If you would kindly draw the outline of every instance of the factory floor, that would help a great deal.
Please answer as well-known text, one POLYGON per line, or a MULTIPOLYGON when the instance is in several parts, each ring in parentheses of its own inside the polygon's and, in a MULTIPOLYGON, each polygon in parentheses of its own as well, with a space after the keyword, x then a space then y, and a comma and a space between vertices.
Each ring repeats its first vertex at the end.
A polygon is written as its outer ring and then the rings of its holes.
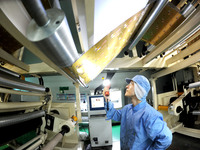
MULTIPOLYGON (((200 139, 191 137, 177 133, 173 133, 173 139, 172 143, 168 149, 166 150, 200 150, 200 139)), ((112 127, 112 131, 113 143, 112 147, 95 148, 91 148, 89 141, 88 139, 88 141, 84 143, 84 150, 120 150, 120 125, 113 125, 112 127)), ((80 127, 80 132, 87 132, 89 134, 88 128, 86 127, 80 127)))
POLYGON ((173 139, 172 143, 168 149, 166 150, 200 150, 200 139, 191 137, 189 136, 183 135, 178 133, 174 133, 173 135, 173 139))

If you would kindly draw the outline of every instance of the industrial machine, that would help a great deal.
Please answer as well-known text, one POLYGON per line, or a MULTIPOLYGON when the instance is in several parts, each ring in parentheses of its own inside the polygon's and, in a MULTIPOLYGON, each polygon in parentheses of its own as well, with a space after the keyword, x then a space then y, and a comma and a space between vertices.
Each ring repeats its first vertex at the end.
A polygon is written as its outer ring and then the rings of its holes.
POLYGON ((1 134, 0 139, 0 145, 5 145, 5 144, 9 145, 12 149, 34 149, 39 147, 44 144, 47 136, 45 132, 41 132, 41 127, 43 123, 42 119, 49 113, 52 99, 51 92, 49 88, 45 88, 44 85, 41 85, 28 82, 21 79, 20 75, 15 72, 8 70, 4 68, 1 68, 0 75, 0 84, 1 86, 0 91, 1 95, 0 110, 0 130, 1 134), (32 102, 25 99, 22 102, 17 95, 25 95, 29 97, 33 96, 36 100, 38 96, 40 100, 32 102), (27 136, 26 133, 34 133, 30 137, 34 138, 28 138, 20 142, 16 138, 27 136))
POLYGON ((89 130, 91 145, 91 147, 97 147, 108 146, 112 146, 112 125, 111 120, 106 120, 106 114, 105 107, 104 102, 105 104, 104 96, 100 95, 97 95, 93 96, 89 96, 88 99, 88 112, 89 126, 89 130))
MULTIPOLYGON (((170 74, 199 62, 200 53, 199 49, 200 21, 200 0, 150 0, 143 1, 142 6, 134 5, 127 9, 128 3, 124 8, 128 10, 134 10, 133 6, 138 7, 137 12, 131 12, 129 16, 123 17, 123 21, 119 22, 98 41, 94 42, 94 36, 97 31, 101 31, 95 25, 100 25, 104 22, 107 28, 115 20, 119 20, 121 15, 116 14, 110 7, 117 8, 117 12, 123 13, 121 4, 119 9, 113 5, 118 2, 112 1, 102 1, 96 0, 92 1, 80 0, 63 1, 55 0, 48 1, 42 0, 0 0, 0 29, 1 33, 0 52, 0 91, 1 95, 0 112, 0 137, 1 145, 8 144, 15 149, 29 149, 42 148, 49 145, 52 148, 58 144, 57 148, 64 148, 69 143, 77 143, 78 139, 78 126, 70 117, 78 114, 81 119, 80 113, 71 113, 75 106, 69 105, 58 106, 57 104, 52 104, 52 94, 49 88, 44 87, 43 81, 38 75, 42 73, 47 74, 61 74, 75 84, 76 88, 76 93, 77 108, 80 107, 80 99, 79 84, 84 87, 106 68, 110 70, 129 69, 139 72, 147 72, 151 75, 153 90, 156 92, 155 80, 160 77, 170 74), (22 61, 22 55, 24 50, 30 51, 42 61, 41 63, 31 64, 22 61), (16 144, 16 138, 34 129, 36 136, 25 143, 20 144, 16 144), (22 80, 22 74, 39 77, 39 84, 35 84, 22 80), (24 101, 16 102, 17 98, 12 95, 24 95, 38 97, 34 102, 24 99, 24 101), (108 21, 104 21, 105 16, 97 18, 103 14, 110 17, 108 21), (109 8, 108 13, 101 13, 101 11, 105 12, 105 8, 109 8), (114 2, 114 4, 106 5, 105 2, 114 2), (20 51, 18 56, 14 53, 20 51), (10 101, 13 97, 14 101, 10 101), (109 16, 112 12, 115 13, 109 16)), ((103 96, 95 97, 91 96, 88 100, 90 132, 92 147, 112 145, 111 131, 111 122, 106 119, 103 96)), ((177 132, 182 132, 188 127, 196 128, 196 123, 199 106, 199 99, 198 89, 194 90, 186 89, 186 92, 177 99, 177 96, 169 108, 169 113, 180 117, 181 126, 185 127, 180 131, 179 127, 172 129, 177 132)), ((156 94, 153 95, 153 104, 156 109, 157 106, 156 94)), ((138 5, 141 2, 131 1, 138 5)), ((170 93, 174 95, 177 93, 170 93)), ((199 137, 196 133, 195 136, 199 137)))
MULTIPOLYGON (((0 139, 0 145, 9 145, 10 148, 19 150, 26 149, 33 149, 40 148, 49 150, 52 149, 62 140, 62 147, 66 147, 66 143, 78 143, 78 129, 76 124, 76 120, 71 116, 76 116, 75 109, 75 104, 60 104, 62 105, 52 103, 52 95, 50 89, 46 88, 42 85, 36 84, 29 82, 20 79, 20 75, 4 68, 1 68, 0 73, 0 84, 1 86, 0 91, 1 95, 0 110, 0 130, 1 134, 0 139), (26 95, 26 97, 21 100, 21 97, 17 97, 17 94, 21 96, 26 95), (35 98, 35 101, 30 101, 27 99, 31 97, 35 98), (19 141, 19 138, 24 140, 19 141), (40 99, 37 101, 37 97, 40 99), (15 100, 18 99, 18 101, 15 100)), ((44 83, 40 77, 40 83, 44 83)))
MULTIPOLYGON (((46 115, 46 124, 45 129, 49 129, 47 130, 52 131, 50 134, 50 132, 47 133, 51 135, 48 137, 47 141, 49 141, 43 148, 43 150, 47 150, 54 149, 58 144, 58 143, 62 141, 62 146, 60 146, 65 148, 65 142, 64 137, 68 136, 67 137, 72 135, 76 131, 75 129, 75 125, 72 119, 71 118, 67 120, 59 118, 53 115, 46 115), (52 137, 52 133, 53 132, 55 135, 53 136, 52 137)), ((56 148, 59 149, 59 146, 56 148)))
POLYGON ((183 134, 197 138, 200 138, 200 125, 199 118, 198 118, 200 114, 200 107, 199 109, 200 99, 199 92, 200 82, 194 82, 196 83, 191 83, 187 86, 184 87, 184 92, 181 96, 177 97, 172 97, 171 100, 168 110, 169 114, 177 116, 179 116, 179 120, 178 121, 182 124, 180 124, 172 129, 173 132, 177 132, 183 134))
POLYGON ((48 136, 46 140, 46 144, 47 143, 53 140, 51 139, 56 136, 61 131, 64 126, 65 130, 67 125, 68 131, 62 136, 62 140, 61 140, 54 146, 56 150, 57 149, 62 149, 67 150, 73 147, 76 147, 79 141, 79 127, 77 121, 75 107, 75 103, 70 102, 72 103, 52 103, 50 113, 46 115, 46 119, 45 117, 47 123, 45 124, 44 125, 47 130, 46 131, 48 134, 48 136))

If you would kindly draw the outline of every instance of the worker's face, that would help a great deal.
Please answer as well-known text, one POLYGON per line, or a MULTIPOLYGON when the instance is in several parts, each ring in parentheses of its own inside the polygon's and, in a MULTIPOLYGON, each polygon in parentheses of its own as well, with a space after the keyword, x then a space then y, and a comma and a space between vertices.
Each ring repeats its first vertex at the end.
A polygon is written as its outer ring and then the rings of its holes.
POLYGON ((126 87, 126 91, 125 96, 130 97, 131 97, 135 96, 134 87, 134 83, 132 80, 126 87))

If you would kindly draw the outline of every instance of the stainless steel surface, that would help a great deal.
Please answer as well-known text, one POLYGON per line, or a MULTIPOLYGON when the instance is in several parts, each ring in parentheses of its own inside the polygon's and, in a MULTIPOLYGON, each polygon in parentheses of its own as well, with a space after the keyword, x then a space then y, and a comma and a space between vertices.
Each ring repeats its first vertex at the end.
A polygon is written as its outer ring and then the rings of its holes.
POLYGON ((181 13, 183 13, 181 14, 185 17, 188 17, 195 9, 195 7, 190 3, 188 3, 181 13))
POLYGON ((45 96, 46 94, 44 91, 43 93, 41 92, 37 93, 39 92, 31 92, 33 91, 29 92, 19 91, 7 89, 5 88, 0 88, 1 93, 6 93, 19 95, 23 95, 36 96, 45 96))
POLYGON ((27 38, 31 41, 48 57, 58 66, 61 67, 67 67, 72 65, 79 57, 79 55, 76 49, 70 30, 67 21, 63 12, 63 11, 53 8, 55 9, 50 9, 46 11, 47 15, 50 20, 50 21, 47 26, 43 27, 39 27, 34 20, 32 20, 28 27, 27 32, 27 38))
POLYGON ((189 88, 195 88, 200 86, 200 82, 197 82, 189 84, 189 88))
POLYGON ((0 71, 4 72, 11 75, 19 78, 21 76, 19 74, 5 68, 0 66, 0 71))
POLYGON ((45 111, 41 110, 33 112, 30 113, 20 114, 10 116, 2 117, 0 119, 0 128, 16 124, 31 120, 36 118, 43 117, 45 115, 45 111))
POLYGON ((31 91, 44 92, 45 92, 45 87, 43 86, 28 82, 12 76, 4 73, 0 71, 0 85, 5 87, 12 88, 27 90, 31 91))
MULTIPOLYGON (((72 78, 65 72, 59 67, 54 63, 45 55, 30 41, 24 36, 26 33, 26 29, 28 25, 30 22, 29 17, 27 20, 28 15, 24 8, 23 10, 23 5, 21 1, 8 1, 11 3, 7 3, 7 1, 0 1, 0 8, 1 6, 0 13, 0 22, 3 27, 16 39, 36 56, 42 60, 45 63, 62 75, 68 79, 73 82, 76 82, 74 78, 72 78), (16 17, 17 15, 17 19, 16 17)), ((27 73, 25 72, 20 70, 19 73, 27 73)), ((29 71, 29 67, 28 69, 25 68, 23 69, 29 71)), ((0 49, 1 52, 0 53, 4 52, 4 51, 0 49)), ((9 61, 11 60, 7 59, 5 60, 9 60, 9 61)), ((15 65, 17 64, 15 63, 14 63, 15 65)))
POLYGON ((135 37, 136 37, 134 41, 133 41, 129 47, 129 50, 132 50, 133 48, 140 40, 149 28, 153 23, 160 13, 166 4, 167 2, 167 0, 160 0, 156 1, 156 3, 154 9, 151 11, 149 16, 145 21, 139 30, 135 37))
POLYGON ((47 16, 46 12, 41 2, 41 0, 22 0, 23 3, 30 16, 35 20, 38 26, 44 26, 48 24, 49 20, 47 16))

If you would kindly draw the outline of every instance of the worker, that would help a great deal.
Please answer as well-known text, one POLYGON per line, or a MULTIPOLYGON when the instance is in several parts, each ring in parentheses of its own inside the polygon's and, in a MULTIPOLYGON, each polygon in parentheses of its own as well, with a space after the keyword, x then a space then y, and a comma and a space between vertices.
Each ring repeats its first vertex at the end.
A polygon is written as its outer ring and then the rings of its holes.
MULTIPOLYGON (((106 101, 108 101, 109 108, 107 111, 107 104, 105 101, 105 109, 107 112, 107 118, 110 119, 121 122, 120 135, 120 140, 121 150, 163 150, 167 149, 170 145, 172 141, 172 133, 163 120, 163 115, 156 110, 146 102, 146 97, 150 89, 150 84, 147 78, 141 75, 137 75, 131 79, 126 79, 127 84, 125 96, 130 97, 132 102, 132 103, 125 106, 120 110, 113 109, 115 108, 109 97, 104 95, 106 101)), ((104 88, 103 94, 108 90, 104 88)))

